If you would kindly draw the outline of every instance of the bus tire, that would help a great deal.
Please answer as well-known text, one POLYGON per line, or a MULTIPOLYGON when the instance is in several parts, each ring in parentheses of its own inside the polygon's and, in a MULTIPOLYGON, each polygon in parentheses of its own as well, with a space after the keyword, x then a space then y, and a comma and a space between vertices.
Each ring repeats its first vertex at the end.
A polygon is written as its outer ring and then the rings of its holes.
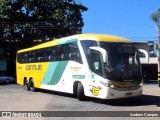
POLYGON ((27 80, 28 79, 24 79, 24 83, 25 89, 29 91, 30 89, 29 84, 27 80))
POLYGON ((33 79, 31 79, 29 83, 30 89, 32 92, 36 92, 36 89, 34 85, 33 79))
POLYGON ((78 82, 76 82, 78 81, 74 82, 73 89, 73 95, 76 99, 77 98, 77 94, 78 82))
POLYGON ((83 101, 85 96, 84 95, 84 89, 82 83, 78 83, 77 93, 77 97, 79 101, 83 101))

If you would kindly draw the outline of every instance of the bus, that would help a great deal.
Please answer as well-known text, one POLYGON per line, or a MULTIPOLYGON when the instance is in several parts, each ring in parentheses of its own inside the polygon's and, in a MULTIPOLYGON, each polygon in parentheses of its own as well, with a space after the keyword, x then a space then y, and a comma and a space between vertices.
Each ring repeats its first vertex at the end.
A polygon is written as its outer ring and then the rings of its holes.
POLYGON ((142 90, 143 82, 142 78, 141 67, 139 57, 139 50, 135 48, 131 40, 117 36, 100 34, 78 34, 67 37, 50 41, 33 47, 17 51, 16 69, 17 77, 17 83, 26 86, 27 90, 35 91, 38 89, 44 89, 73 94, 80 100, 84 100, 85 96, 89 97, 93 97, 103 99, 113 99, 129 97, 138 96, 142 94, 142 90))

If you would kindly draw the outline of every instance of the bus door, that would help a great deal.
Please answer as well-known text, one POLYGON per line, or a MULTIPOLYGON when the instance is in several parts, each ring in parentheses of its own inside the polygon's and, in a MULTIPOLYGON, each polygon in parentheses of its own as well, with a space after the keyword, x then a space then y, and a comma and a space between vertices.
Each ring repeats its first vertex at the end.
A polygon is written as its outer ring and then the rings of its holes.
POLYGON ((94 96, 98 96, 99 94, 99 90, 101 89, 99 80, 102 79, 103 75, 104 77, 103 62, 103 57, 101 53, 102 52, 100 52, 96 50, 91 50, 91 59, 90 68, 92 72, 91 74, 92 78, 91 76, 92 86, 92 93, 94 96))

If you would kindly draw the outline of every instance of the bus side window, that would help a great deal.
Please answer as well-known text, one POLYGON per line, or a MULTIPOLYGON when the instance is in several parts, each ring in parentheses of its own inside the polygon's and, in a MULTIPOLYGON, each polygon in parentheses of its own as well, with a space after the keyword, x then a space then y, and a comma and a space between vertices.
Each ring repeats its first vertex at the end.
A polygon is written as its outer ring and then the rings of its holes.
POLYGON ((61 61, 61 57, 62 51, 61 45, 60 45, 56 47, 56 51, 57 55, 56 53, 56 59, 57 61, 61 61))
POLYGON ((51 56, 50 57, 51 61, 56 61, 56 47, 53 47, 52 49, 51 56))
POLYGON ((36 56, 36 61, 39 62, 43 62, 44 60, 44 53, 42 49, 41 49, 37 51, 36 56))
POLYGON ((22 57, 24 57, 22 61, 23 63, 27 63, 28 61, 28 56, 27 52, 23 54, 25 55, 22 57))
POLYGON ((69 60, 76 61, 77 62, 82 63, 82 61, 80 53, 77 42, 72 42, 74 43, 68 43, 67 46, 67 59, 69 60))
POLYGON ((91 59, 89 58, 91 58, 90 54, 90 50, 89 47, 97 47, 98 45, 97 41, 89 40, 85 40, 81 41, 81 44, 86 57, 88 64, 91 70, 91 59))
POLYGON ((35 62, 35 52, 34 51, 30 51, 28 54, 28 62, 35 62))
POLYGON ((69 60, 71 60, 76 61, 77 57, 76 53, 69 53, 69 60))
POLYGON ((26 57, 25 59, 25 54, 23 53, 18 53, 17 56, 17 62, 20 63, 25 63, 27 59, 26 57))
POLYGON ((66 45, 64 44, 60 45, 59 44, 56 48, 56 54, 57 52, 56 57, 57 62, 58 61, 62 61, 66 60, 66 54, 65 56, 66 52, 66 45))
POLYGON ((44 56, 44 60, 42 61, 47 62, 51 61, 52 48, 45 48, 44 56))

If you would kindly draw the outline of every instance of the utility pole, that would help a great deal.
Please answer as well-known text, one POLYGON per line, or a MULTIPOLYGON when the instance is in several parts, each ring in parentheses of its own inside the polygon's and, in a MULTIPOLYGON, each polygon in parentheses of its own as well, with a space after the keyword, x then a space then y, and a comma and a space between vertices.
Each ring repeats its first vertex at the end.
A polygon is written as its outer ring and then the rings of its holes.
POLYGON ((158 87, 160 87, 160 8, 157 12, 157 22, 156 25, 157 23, 156 27, 157 25, 158 38, 158 87))
POLYGON ((157 12, 157 23, 156 23, 158 35, 158 87, 160 87, 160 8, 157 12))
POLYGON ((160 24, 159 26, 158 30, 159 28, 158 33, 158 87, 160 87, 160 24))
POLYGON ((154 22, 158 33, 158 87, 160 87, 160 7, 156 12, 150 15, 151 20, 154 22))

